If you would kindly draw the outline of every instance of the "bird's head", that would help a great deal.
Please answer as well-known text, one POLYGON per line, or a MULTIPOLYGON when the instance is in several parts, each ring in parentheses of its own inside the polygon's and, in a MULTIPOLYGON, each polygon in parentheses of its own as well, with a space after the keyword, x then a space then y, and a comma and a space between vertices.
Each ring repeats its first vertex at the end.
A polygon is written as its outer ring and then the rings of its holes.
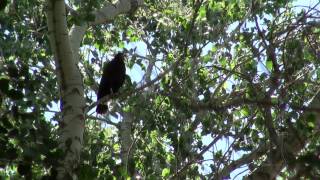
POLYGON ((115 59, 124 61, 126 57, 126 56, 123 52, 119 52, 115 55, 115 59))

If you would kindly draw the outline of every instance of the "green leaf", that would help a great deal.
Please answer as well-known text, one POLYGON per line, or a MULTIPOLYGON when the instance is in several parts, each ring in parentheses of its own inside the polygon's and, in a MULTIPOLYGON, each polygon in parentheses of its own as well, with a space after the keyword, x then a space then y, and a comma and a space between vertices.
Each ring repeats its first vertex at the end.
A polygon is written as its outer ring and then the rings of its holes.
POLYGON ((273 67, 273 65, 272 61, 268 60, 266 62, 266 66, 269 71, 272 71, 273 67))
POLYGON ((118 47, 121 49, 125 47, 125 45, 123 41, 121 41, 120 43, 119 41, 118 47))
POLYGON ((315 127, 315 124, 312 122, 308 122, 307 125, 308 123, 308 127, 313 128, 315 127))
POLYGON ((199 18, 201 19, 205 17, 206 15, 206 10, 205 6, 201 6, 203 7, 200 7, 199 12, 199 18))
POLYGON ((162 171, 162 177, 168 177, 170 174, 170 169, 168 168, 164 168, 162 171))
POLYGON ((249 116, 250 114, 249 108, 246 107, 241 109, 241 114, 244 116, 249 116))

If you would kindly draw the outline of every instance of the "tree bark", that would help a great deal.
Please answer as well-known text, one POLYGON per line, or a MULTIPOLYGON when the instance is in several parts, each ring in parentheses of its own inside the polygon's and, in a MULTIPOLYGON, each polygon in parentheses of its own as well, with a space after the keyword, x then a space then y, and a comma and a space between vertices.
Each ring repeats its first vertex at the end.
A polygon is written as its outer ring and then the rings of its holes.
POLYGON ((134 164, 130 163, 132 162, 133 153, 134 149, 134 144, 132 138, 132 125, 133 121, 132 117, 130 113, 124 112, 122 121, 120 124, 120 130, 119 134, 121 145, 121 150, 120 155, 122 163, 122 166, 130 177, 131 177, 134 175, 135 171, 134 164))
POLYGON ((76 61, 71 46, 70 40, 68 34, 65 10, 65 5, 63 0, 48 0, 47 3, 48 8, 47 15, 47 19, 50 43, 55 59, 56 72, 58 79, 61 101, 61 116, 59 134, 59 148, 63 151, 64 155, 59 162, 60 166, 56 169, 58 173, 57 179, 68 179, 76 177, 74 171, 77 167, 79 163, 81 150, 83 141, 84 123, 85 117, 84 110, 85 106, 84 93, 84 89, 80 72, 76 64, 76 61))

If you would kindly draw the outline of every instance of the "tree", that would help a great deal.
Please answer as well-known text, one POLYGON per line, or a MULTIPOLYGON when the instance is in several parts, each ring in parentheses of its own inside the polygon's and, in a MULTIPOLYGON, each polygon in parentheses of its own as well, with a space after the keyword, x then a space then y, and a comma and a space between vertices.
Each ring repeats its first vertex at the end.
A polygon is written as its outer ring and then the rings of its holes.
POLYGON ((0 48, 0 100, 1 105, 0 114, 0 155, 1 175, 5 177, 23 176, 27 179, 37 179, 50 176, 59 178, 100 179, 134 177, 140 176, 146 179, 219 179, 236 176, 243 168, 245 179, 304 178, 316 179, 320 177, 319 152, 319 101, 318 72, 320 48, 319 43, 319 3, 299 6, 290 1, 215 1, 211 0, 153 1, 120 0, 115 3, 94 0, 86 1, 11 1, 0 14, 0 48), (108 96, 105 100, 112 100, 107 116, 94 115, 97 87, 104 61, 112 59, 111 55, 122 48, 128 54, 126 82, 118 93, 108 96))

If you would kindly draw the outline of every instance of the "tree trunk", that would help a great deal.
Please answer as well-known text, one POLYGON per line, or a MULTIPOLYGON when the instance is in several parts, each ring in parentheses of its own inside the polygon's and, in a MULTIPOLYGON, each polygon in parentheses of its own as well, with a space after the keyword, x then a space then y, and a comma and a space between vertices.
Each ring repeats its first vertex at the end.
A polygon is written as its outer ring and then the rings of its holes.
POLYGON ((85 108, 84 91, 81 75, 76 64, 75 56, 73 54, 70 41, 68 34, 64 1, 47 0, 48 11, 47 9, 47 18, 49 37, 51 47, 55 60, 56 71, 60 93, 61 109, 61 115, 59 125, 60 126, 59 133, 59 147, 63 152, 64 156, 59 160, 59 167, 56 169, 58 173, 57 178, 60 179, 68 179, 75 178, 74 170, 76 169, 80 161, 80 154, 83 142, 84 122, 85 118, 84 109, 85 108))
POLYGON ((120 134, 121 150, 120 154, 122 163, 122 166, 130 177, 134 176, 135 170, 133 162, 132 157, 134 149, 133 141, 131 136, 132 134, 132 118, 130 115, 130 113, 125 113, 127 112, 123 113, 123 119, 120 125, 120 134))

